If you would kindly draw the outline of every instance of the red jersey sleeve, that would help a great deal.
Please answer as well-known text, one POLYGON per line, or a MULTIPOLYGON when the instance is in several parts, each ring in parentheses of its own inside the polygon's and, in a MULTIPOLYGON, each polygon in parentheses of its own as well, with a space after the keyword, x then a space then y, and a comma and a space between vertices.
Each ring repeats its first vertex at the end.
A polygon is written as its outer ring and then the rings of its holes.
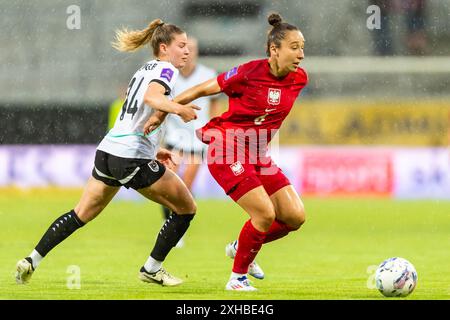
POLYGON ((233 68, 228 71, 218 75, 217 80, 222 92, 230 96, 237 94, 242 93, 242 88, 241 83, 245 76, 246 70, 246 64, 244 64, 233 68))

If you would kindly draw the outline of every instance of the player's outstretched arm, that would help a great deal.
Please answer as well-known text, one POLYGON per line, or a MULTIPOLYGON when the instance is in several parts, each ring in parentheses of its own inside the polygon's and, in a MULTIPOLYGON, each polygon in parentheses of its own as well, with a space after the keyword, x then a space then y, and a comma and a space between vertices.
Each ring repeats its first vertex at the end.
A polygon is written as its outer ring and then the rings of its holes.
POLYGON ((217 81, 217 78, 213 78, 191 88, 186 90, 176 97, 175 96, 174 102, 185 104, 189 103, 201 97, 206 96, 213 95, 222 91, 217 81))
POLYGON ((163 122, 168 114, 167 112, 159 111, 161 110, 156 110, 149 118, 145 124, 144 127, 144 134, 146 135, 150 134, 153 130, 157 129, 163 122))
MULTIPOLYGON (((159 111, 156 112, 149 118, 144 126, 144 134, 148 134, 160 126, 167 114, 172 108, 176 109, 178 104, 179 107, 184 104, 188 104, 199 97, 213 95, 222 91, 215 77, 191 88, 178 95, 172 102, 164 96, 165 88, 157 83, 151 89, 152 83, 150 84, 148 89, 144 98, 145 103, 154 106, 152 103, 160 103, 160 99, 165 99, 164 103, 168 102, 175 106, 169 106, 165 108, 154 107, 159 111), (159 99, 155 102, 155 94, 159 94, 159 99)), ((181 115, 175 112, 171 112, 177 114, 181 116, 181 115)), ((197 106, 195 109, 200 110, 197 106)), ((183 117, 183 120, 187 121, 183 117)))
POLYGON ((167 98, 165 94, 166 89, 160 84, 156 82, 151 82, 148 87, 146 92, 144 96, 144 102, 148 105, 157 110, 168 113, 173 113, 178 115, 186 122, 196 119, 197 117, 195 110, 201 110, 198 106, 191 104, 186 103, 182 104, 172 101, 167 98))

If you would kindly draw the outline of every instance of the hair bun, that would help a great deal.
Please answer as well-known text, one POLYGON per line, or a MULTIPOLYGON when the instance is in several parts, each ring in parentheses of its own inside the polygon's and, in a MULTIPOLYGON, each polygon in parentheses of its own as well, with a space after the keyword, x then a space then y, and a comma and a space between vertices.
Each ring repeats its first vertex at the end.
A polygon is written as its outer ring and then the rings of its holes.
POLYGON ((273 26, 275 27, 281 24, 282 22, 282 18, 280 14, 276 13, 273 13, 269 15, 268 19, 268 23, 273 26))

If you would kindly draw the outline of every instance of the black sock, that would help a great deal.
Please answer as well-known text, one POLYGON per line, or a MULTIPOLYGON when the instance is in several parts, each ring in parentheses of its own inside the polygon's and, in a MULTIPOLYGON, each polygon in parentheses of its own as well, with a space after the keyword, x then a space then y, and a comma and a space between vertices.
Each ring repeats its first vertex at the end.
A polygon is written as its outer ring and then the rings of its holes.
POLYGON ((161 206, 163 211, 164 218, 167 220, 170 216, 171 214, 171 210, 168 208, 164 206, 161 206))
POLYGON ((53 222, 34 249, 44 258, 50 250, 60 243, 70 235, 76 230, 86 224, 81 221, 73 210, 61 216, 53 222))
POLYGON ((159 233, 154 247, 151 253, 151 257, 159 261, 164 261, 166 257, 170 251, 178 242, 182 237, 190 225, 190 221, 194 218, 194 214, 187 214, 179 215, 175 213, 172 213, 165 223, 161 229, 159 233))

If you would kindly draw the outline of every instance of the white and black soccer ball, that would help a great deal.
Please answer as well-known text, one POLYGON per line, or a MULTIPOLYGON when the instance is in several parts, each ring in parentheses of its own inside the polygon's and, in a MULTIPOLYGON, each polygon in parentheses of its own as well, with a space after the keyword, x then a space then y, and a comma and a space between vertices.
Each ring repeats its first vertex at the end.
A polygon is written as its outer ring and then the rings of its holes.
POLYGON ((398 257, 394 257, 386 260, 381 263, 376 271, 375 277, 377 289, 386 297, 406 297, 413 291, 417 284, 418 278, 415 268, 410 262, 405 259, 398 257))

